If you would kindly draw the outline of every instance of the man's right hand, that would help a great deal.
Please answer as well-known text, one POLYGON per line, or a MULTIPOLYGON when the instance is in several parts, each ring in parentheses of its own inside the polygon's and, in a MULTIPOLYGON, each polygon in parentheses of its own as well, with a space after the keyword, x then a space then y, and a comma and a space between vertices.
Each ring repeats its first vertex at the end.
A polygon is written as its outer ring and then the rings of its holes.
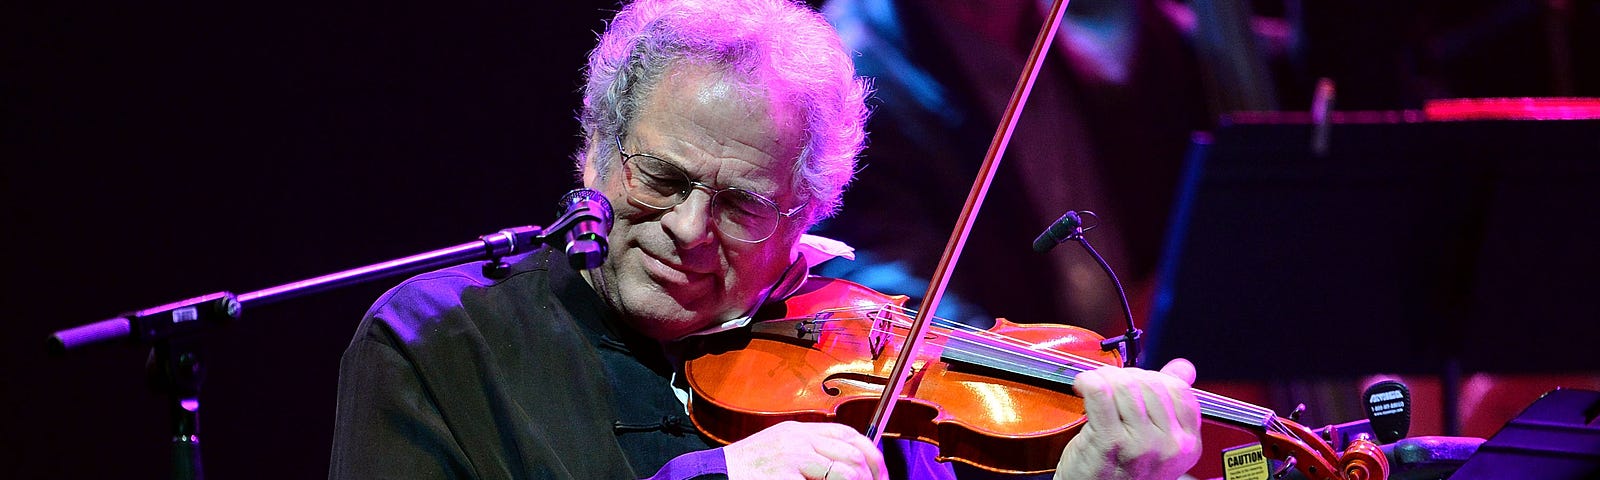
POLYGON ((888 480, 882 452, 867 438, 848 426, 830 423, 805 423, 789 421, 771 427, 723 448, 730 480, 751 479, 864 480, 868 479, 888 480))

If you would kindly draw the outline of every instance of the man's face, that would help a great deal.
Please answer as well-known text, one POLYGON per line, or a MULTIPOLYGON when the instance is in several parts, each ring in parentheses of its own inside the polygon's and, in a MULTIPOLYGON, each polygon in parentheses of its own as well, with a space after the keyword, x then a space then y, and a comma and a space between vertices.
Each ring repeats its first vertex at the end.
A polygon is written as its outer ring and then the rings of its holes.
MULTIPOLYGON (((709 213, 710 192, 695 188, 684 202, 666 211, 651 210, 628 199, 621 159, 615 157, 608 172, 585 171, 585 185, 602 191, 615 205, 616 220, 608 238, 612 249, 606 262, 587 278, 636 330, 659 341, 675 339, 747 313, 762 290, 772 285, 788 264, 790 252, 801 231, 795 220, 783 219, 774 235, 761 243, 744 243, 720 234, 709 213)), ((644 101, 622 143, 628 154, 645 153, 679 165, 693 179, 718 188, 737 187, 769 197, 785 211, 804 202, 791 187, 802 138, 797 112, 763 94, 749 92, 708 69, 691 66, 675 66, 644 101)))

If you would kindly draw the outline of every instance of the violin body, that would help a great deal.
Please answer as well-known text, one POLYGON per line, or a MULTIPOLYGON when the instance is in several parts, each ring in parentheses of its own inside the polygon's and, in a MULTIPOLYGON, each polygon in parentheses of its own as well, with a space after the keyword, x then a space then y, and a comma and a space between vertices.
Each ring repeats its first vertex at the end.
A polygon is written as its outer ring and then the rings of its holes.
MULTIPOLYGON (((690 403, 690 417, 705 434, 727 444, 784 421, 835 422, 861 428, 869 422, 898 355, 909 319, 900 309, 908 297, 885 295, 849 281, 812 277, 796 295, 763 311, 761 317, 777 318, 754 323, 748 335, 727 335, 706 340, 684 366, 684 376, 696 394, 690 403)), ((959 461, 997 472, 1035 473, 1053 470, 1064 447, 1085 421, 1082 399, 1070 393, 1069 385, 946 358, 953 337, 949 328, 933 328, 913 361, 913 372, 883 435, 939 445, 939 461, 959 461)), ((987 333, 1033 345, 1047 346, 1058 353, 1084 355, 1101 364, 1121 364, 1117 353, 1100 351, 1101 336, 1082 328, 1062 325, 1019 325, 1000 319, 987 333)))

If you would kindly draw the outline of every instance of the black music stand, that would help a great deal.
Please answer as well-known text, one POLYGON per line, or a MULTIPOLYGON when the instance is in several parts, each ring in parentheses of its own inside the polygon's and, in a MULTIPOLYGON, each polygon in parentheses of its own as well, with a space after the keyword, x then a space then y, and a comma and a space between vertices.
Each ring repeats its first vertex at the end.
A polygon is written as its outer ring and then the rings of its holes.
POLYGON ((1510 478, 1537 478, 1549 480, 1571 480, 1600 478, 1600 424, 1596 421, 1600 412, 1600 392, 1587 390, 1557 389, 1545 394, 1478 447, 1477 451, 1449 479, 1455 480, 1503 479, 1510 478))
POLYGON ((1356 376, 1377 373, 1443 375, 1445 391, 1445 435, 1457 435, 1453 391, 1462 371, 1520 372, 1600 369, 1600 357, 1592 351, 1600 335, 1593 299, 1600 290, 1600 120, 1427 122, 1416 111, 1337 115, 1322 131, 1304 114, 1237 116, 1211 135, 1197 135, 1164 252, 1150 325, 1147 366, 1180 356, 1193 360, 1210 379, 1356 376), (1315 148, 1318 135, 1326 135, 1326 148, 1315 148))

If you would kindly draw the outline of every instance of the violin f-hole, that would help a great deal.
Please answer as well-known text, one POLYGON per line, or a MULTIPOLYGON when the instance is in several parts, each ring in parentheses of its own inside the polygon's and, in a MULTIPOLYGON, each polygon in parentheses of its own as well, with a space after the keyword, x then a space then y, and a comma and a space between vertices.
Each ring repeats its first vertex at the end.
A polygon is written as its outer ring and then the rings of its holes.
MULTIPOLYGON (((831 396, 838 396, 843 394, 842 384, 853 384, 856 389, 875 392, 879 392, 887 386, 889 378, 883 376, 873 375, 856 372, 842 372, 825 377, 821 383, 823 391, 831 396)), ((911 367, 908 374, 910 376, 903 388, 903 395, 914 397, 927 371, 926 365, 919 362, 911 367)))
POLYGON ((841 372, 825 377, 821 383, 822 390, 830 396, 839 396, 843 394, 845 385, 853 385, 857 390, 880 391, 888 384, 888 377, 873 375, 857 372, 841 372))

